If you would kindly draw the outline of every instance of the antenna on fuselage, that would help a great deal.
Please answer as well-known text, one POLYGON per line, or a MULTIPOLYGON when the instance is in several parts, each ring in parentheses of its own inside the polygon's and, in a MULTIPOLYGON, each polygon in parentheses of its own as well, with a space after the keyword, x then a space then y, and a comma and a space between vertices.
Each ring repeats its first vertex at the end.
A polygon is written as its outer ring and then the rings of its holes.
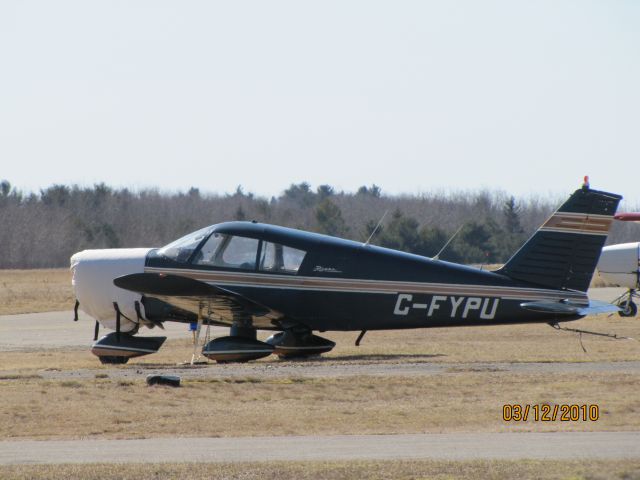
POLYGON ((388 212, 386 209, 383 215, 368 238, 364 244, 365 246, 369 245, 369 244, 371 240, 377 232, 388 212))
POLYGON ((462 224, 456 231, 449 239, 437 254, 431 259, 435 260, 439 260, 439 257, 447 247, 454 239, 462 229, 463 228, 465 224, 462 224))

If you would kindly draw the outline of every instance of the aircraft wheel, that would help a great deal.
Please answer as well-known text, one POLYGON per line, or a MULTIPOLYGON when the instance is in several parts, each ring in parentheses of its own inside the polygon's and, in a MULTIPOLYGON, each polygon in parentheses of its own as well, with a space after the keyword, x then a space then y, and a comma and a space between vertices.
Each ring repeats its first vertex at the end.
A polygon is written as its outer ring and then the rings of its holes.
POLYGON ((102 364, 125 364, 127 363, 129 359, 128 357, 118 356, 100 356, 99 359, 102 364))
POLYGON ((636 304, 632 300, 627 300, 620 303, 619 306, 622 310, 617 313, 622 317, 635 317, 638 309, 636 304))

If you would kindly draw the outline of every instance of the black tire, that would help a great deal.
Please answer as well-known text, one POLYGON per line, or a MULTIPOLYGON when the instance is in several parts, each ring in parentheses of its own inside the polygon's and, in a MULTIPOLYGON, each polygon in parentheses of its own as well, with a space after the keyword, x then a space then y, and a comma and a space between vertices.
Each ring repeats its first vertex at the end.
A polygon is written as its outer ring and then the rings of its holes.
POLYGON ((118 356, 100 356, 99 359, 102 364, 125 364, 127 363, 129 359, 128 357, 118 356))
POLYGON ((627 300, 620 302, 618 306, 623 310, 618 312, 619 316, 624 317, 635 317, 638 309, 636 304, 632 300, 627 300))

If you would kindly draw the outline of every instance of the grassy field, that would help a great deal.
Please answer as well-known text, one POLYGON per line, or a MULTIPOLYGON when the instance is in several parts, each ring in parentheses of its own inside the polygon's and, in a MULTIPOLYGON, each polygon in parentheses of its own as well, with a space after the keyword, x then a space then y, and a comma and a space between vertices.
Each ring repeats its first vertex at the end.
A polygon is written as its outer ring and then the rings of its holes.
POLYGON ((75 300, 71 284, 71 273, 69 269, 39 269, 37 270, 0 270, 0 315, 66 310, 72 309, 75 300))
POLYGON ((274 435, 429 433, 467 431, 549 431, 640 430, 639 375, 612 373, 564 374, 517 374, 501 372, 477 372, 460 369, 443 374, 424 376, 360 376, 344 378, 266 378, 254 377, 210 378, 183 380, 183 388, 147 387, 142 374, 135 379, 113 379, 100 373, 92 380, 47 380, 33 376, 6 376, 0 383, 0 439, 116 438, 134 438, 176 436, 251 436, 274 435), (503 422, 501 409, 505 403, 536 404, 598 404, 601 418, 597 421, 559 422, 503 422))
POLYGON ((495 461, 399 461, 303 462, 252 463, 236 464, 123 464, 56 465, 0 466, 0 477, 9 480, 41 480, 53 478, 80 478, 88 480, 100 480, 129 478, 139 480, 171 479, 212 480, 222 479, 255 480, 267 478, 276 478, 283 480, 306 478, 320 480, 342 480, 360 478, 375 480, 404 480, 427 479, 437 480, 468 479, 503 480, 519 479, 580 480, 600 480, 607 479, 640 480, 640 461, 596 461, 592 460, 572 461, 531 460, 495 461))

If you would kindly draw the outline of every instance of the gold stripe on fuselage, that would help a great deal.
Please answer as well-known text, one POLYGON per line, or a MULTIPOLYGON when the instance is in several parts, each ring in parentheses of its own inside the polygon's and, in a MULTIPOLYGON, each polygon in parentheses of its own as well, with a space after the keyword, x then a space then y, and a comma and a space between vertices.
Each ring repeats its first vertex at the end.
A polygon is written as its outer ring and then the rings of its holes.
POLYGON ((559 300, 567 299, 580 304, 588 304, 588 297, 582 292, 545 289, 483 285, 432 283, 398 281, 308 277, 248 272, 208 271, 188 269, 180 269, 145 267, 145 273, 158 273, 178 275, 222 287, 235 287, 268 288, 355 293, 397 294, 401 292, 419 294, 474 296, 519 300, 559 300))

